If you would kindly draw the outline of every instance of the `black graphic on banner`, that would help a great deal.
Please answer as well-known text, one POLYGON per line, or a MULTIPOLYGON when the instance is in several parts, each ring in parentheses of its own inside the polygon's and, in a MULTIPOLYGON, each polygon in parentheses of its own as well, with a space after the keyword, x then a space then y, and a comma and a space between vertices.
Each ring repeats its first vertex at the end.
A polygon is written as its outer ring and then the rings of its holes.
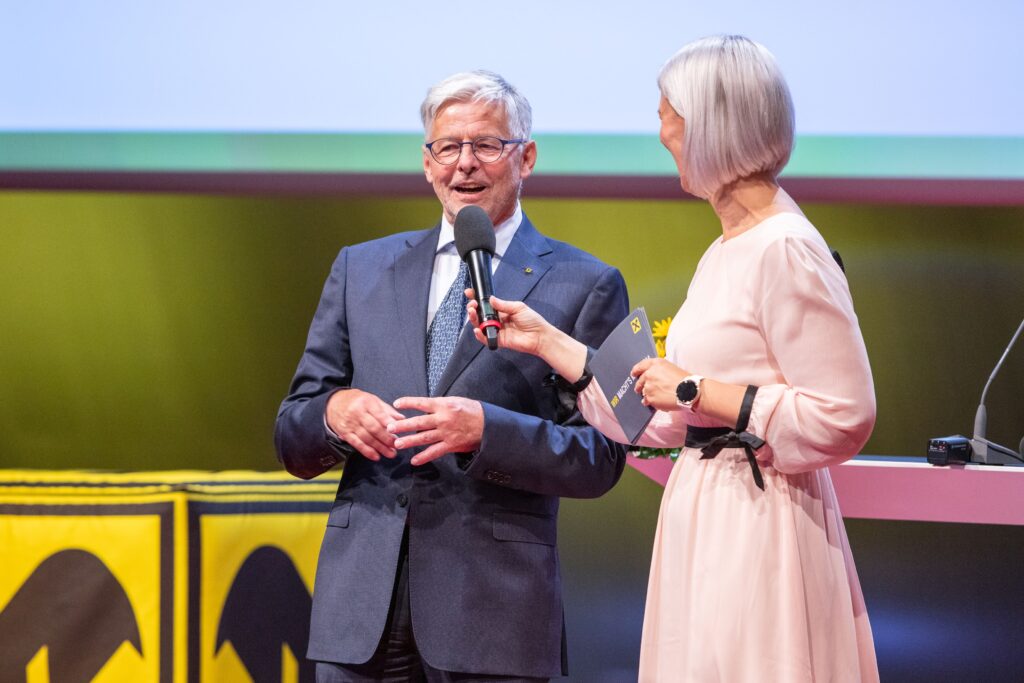
POLYGON ((89 683, 124 642, 128 641, 141 656, 142 650, 138 625, 128 597, 116 578, 98 557, 84 550, 71 549, 57 552, 43 561, 23 584, 0 614, 0 683, 25 681, 27 665, 44 645, 48 647, 50 679, 62 683, 89 683))
POLYGON ((293 563, 285 552, 273 546, 262 546, 253 551, 242 564, 228 593, 218 627, 216 647, 218 653, 225 642, 230 642, 255 683, 280 683, 282 674, 282 645, 287 644, 299 663, 299 683, 313 683, 315 676, 314 664, 305 658, 308 643, 311 597, 293 563))

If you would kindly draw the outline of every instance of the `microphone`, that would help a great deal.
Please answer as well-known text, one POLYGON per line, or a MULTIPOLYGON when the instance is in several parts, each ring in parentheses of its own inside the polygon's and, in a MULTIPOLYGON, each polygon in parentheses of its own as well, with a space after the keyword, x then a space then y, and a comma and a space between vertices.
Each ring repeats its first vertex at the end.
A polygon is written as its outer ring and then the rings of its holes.
POLYGON ((959 435, 930 439, 928 445, 927 460, 930 464, 939 466, 972 464, 1001 465, 1024 463, 1024 439, 1021 440, 1019 454, 986 438, 987 414, 985 399, 992 382, 1024 328, 1023 320, 996 365, 983 389, 975 419, 973 436, 969 438, 959 435))
POLYGON ((455 244, 460 257, 467 265, 478 308, 479 318, 479 329, 485 334, 488 348, 495 351, 498 347, 498 330, 502 329, 499 317, 489 301, 493 291, 491 267, 496 241, 493 223, 485 211, 475 204, 462 208, 456 216, 454 224, 455 244))
POLYGON ((969 440, 973 454, 970 462, 985 464, 1012 464, 1018 461, 1024 461, 1024 438, 1021 443, 1021 454, 1014 453, 1011 449, 1001 446, 986 439, 987 415, 985 404, 985 398, 992 382, 1024 328, 1024 319, 1017 329, 996 365, 984 387, 975 418, 973 437, 969 440))

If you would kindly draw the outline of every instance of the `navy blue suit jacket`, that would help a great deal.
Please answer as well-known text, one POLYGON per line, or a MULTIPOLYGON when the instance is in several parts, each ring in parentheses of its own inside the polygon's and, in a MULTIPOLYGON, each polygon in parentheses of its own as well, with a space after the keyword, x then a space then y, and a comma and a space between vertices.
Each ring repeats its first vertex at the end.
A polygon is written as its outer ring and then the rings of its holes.
MULTIPOLYGON (((391 599, 401 539, 408 523, 410 600, 414 634, 422 657, 438 670, 550 678, 566 672, 563 613, 556 536, 559 497, 597 497, 609 490, 622 474, 626 451, 583 421, 571 398, 553 386, 551 368, 535 357, 506 350, 488 351, 465 328, 435 394, 461 396, 482 402, 485 420, 482 444, 473 456, 452 454, 415 469, 408 463, 415 450, 400 451, 397 458, 372 462, 326 436, 323 414, 330 394, 344 387, 357 387, 390 402, 402 396, 427 396, 425 347, 427 302, 439 229, 404 233, 341 249, 327 281, 290 392, 280 408, 274 435, 279 458, 289 472, 304 478, 314 477, 348 456, 321 548, 316 577, 308 657, 316 660, 355 663, 368 661, 380 641, 391 599)), ((558 328, 595 348, 628 312, 627 291, 620 272, 572 246, 543 237, 525 217, 494 274, 495 293, 505 299, 525 301, 558 328)))

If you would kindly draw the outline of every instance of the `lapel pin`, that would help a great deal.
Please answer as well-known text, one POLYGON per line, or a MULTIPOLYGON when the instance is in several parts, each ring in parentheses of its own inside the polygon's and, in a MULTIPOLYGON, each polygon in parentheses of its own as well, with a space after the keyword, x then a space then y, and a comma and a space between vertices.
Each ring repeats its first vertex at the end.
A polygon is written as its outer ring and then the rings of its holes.
POLYGON ((531 274, 533 271, 534 270, 530 267, 526 267, 525 266, 524 271, 527 274, 531 274))

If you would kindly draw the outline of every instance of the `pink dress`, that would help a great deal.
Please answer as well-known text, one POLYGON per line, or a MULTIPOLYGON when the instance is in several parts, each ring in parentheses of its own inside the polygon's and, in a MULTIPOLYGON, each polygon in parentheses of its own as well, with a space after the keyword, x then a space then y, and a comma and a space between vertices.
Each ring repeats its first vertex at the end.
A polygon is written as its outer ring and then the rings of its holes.
MULTIPOLYGON (((728 240, 716 239, 702 258, 666 340, 668 360, 691 372, 729 383, 759 386, 747 430, 767 442, 757 453, 767 490, 757 488, 742 449, 725 449, 714 459, 700 460, 700 450, 685 448, 678 458, 664 492, 654 544, 640 657, 640 682, 751 683, 835 683, 879 681, 868 615, 828 469, 858 453, 870 434, 876 416, 872 376, 847 283, 819 233, 803 216, 783 212, 728 240)), ((687 426, 721 426, 687 409, 657 413, 639 444, 658 447, 682 447, 687 426)), ((584 417, 611 438, 625 439, 595 381, 579 398, 584 417)))

